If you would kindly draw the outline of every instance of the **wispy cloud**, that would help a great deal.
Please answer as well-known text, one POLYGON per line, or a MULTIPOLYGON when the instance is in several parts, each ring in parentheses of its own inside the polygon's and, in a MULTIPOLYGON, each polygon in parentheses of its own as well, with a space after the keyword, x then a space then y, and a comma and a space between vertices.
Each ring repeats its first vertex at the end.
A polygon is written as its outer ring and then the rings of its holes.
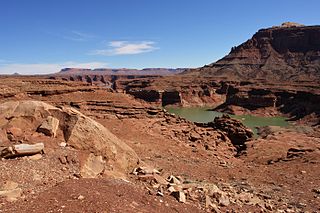
POLYGON ((77 42, 81 42, 88 41, 96 37, 95 35, 75 30, 73 30, 71 31, 63 33, 49 32, 47 32, 47 33, 56 37, 57 37, 68 40, 77 42))
POLYGON ((102 62, 87 62, 81 63, 69 61, 70 62, 56 63, 44 63, 22 64, 17 63, 13 64, 0 64, 0 74, 11 74, 16 73, 28 75, 41 74, 48 74, 57 72, 64 68, 68 67, 69 68, 86 68, 90 69, 99 68, 103 68, 108 67, 108 63, 102 62))
POLYGON ((136 42, 122 41, 112 41, 108 43, 108 48, 95 50, 90 53, 92 55, 104 55, 108 56, 115 55, 131 55, 144 53, 151 52, 160 48, 155 47, 155 42, 151 41, 140 41, 136 42))
POLYGON ((91 39, 95 37, 94 35, 78 31, 71 31, 70 35, 71 34, 69 37, 65 37, 68 39, 76 41, 86 41, 91 39))

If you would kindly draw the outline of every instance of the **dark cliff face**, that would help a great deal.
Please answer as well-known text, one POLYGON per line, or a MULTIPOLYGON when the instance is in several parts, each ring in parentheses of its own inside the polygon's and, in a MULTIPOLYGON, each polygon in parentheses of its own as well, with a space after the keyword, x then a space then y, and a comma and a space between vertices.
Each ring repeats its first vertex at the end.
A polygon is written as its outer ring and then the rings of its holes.
POLYGON ((223 76, 228 78, 240 80, 260 79, 267 80, 274 80, 309 81, 320 80, 320 26, 310 26, 306 27, 277 27, 259 30, 252 38, 237 47, 233 47, 229 54, 215 63, 206 66, 199 69, 189 71, 188 73, 197 73, 203 75, 223 76))

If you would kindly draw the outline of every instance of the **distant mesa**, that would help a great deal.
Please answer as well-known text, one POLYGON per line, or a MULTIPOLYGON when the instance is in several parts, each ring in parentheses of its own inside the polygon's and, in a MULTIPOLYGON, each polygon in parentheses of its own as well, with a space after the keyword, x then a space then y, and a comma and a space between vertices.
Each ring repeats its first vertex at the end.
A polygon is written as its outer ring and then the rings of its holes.
POLYGON ((16 72, 11 75, 15 76, 17 76, 21 75, 17 72, 16 72))
POLYGON ((60 71, 57 75, 169 75, 181 73, 187 69, 185 68, 179 68, 175 69, 171 68, 151 68, 137 69, 121 68, 117 69, 111 68, 100 68, 94 69, 74 68, 65 68, 60 71))
POLYGON ((238 46, 232 47, 230 53, 216 62, 200 68, 187 70, 184 74, 220 77, 231 80, 250 80, 254 79, 270 81, 285 81, 300 82, 307 81, 309 82, 320 81, 320 26, 306 26, 292 22, 284 22, 281 26, 262 29, 255 33, 252 38, 238 46))
POLYGON ((85 71, 91 71, 91 69, 76 68, 63 68, 63 70, 62 68, 60 72, 70 72, 85 71))

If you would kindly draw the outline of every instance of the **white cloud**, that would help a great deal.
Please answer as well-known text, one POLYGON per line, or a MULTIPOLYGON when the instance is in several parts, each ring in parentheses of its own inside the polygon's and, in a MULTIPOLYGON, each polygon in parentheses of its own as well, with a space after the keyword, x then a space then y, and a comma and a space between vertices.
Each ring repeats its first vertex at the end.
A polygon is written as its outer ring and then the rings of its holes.
POLYGON ((109 44, 109 46, 114 47, 120 47, 126 44, 126 41, 111 41, 109 44))
POLYGON ((24 64, 0 64, 0 74, 10 74, 17 73, 26 75, 43 74, 47 74, 59 72, 62 68, 86 68, 91 69, 100 68, 104 68, 108 66, 108 64, 104 62, 88 62, 84 63, 70 62, 66 62, 62 63, 51 63, 43 64, 45 63, 24 64))
POLYGON ((141 41, 137 42, 121 41, 111 41, 108 46, 110 47, 106 49, 104 49, 95 50, 89 54, 96 55, 104 55, 108 56, 115 55, 128 55, 139 54, 149 52, 151 52, 157 49, 159 49, 153 45, 155 45, 155 42, 151 41, 141 41))

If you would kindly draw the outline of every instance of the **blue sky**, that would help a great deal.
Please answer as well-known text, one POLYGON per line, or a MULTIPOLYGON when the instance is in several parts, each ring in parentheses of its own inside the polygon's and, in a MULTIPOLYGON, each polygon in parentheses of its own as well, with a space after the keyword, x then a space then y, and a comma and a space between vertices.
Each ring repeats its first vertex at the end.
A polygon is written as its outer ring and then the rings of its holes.
POLYGON ((0 48, 0 74, 16 72, 30 74, 54 72, 63 67, 81 67, 88 68, 109 67, 116 68, 173 67, 198 67, 213 62, 227 54, 233 46, 238 45, 250 38, 259 29, 279 25, 283 22, 288 21, 298 22, 307 25, 315 25, 320 24, 320 0, 271 0, 267 1, 239 0, 227 1, 199 0, 80 0, 0 0, 0 48))

